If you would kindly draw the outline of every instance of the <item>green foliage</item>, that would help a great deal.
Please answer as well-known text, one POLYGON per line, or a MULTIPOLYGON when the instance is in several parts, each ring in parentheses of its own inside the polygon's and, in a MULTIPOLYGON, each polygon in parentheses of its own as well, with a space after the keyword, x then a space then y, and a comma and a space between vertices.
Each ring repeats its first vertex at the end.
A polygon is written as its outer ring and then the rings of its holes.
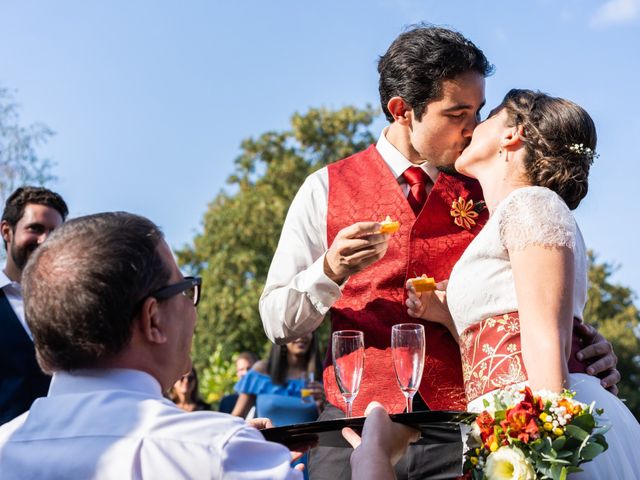
POLYGON ((636 418, 640 420, 640 343, 638 336, 640 321, 640 312, 633 302, 634 294, 629 288, 611 283, 610 277, 616 269, 609 263, 597 263, 595 255, 590 253, 589 283, 588 300, 584 315, 585 321, 597 327, 600 333, 612 343, 618 359, 617 367, 623 377, 619 385, 619 397, 626 400, 627 407, 634 413, 636 418))
POLYGON ((206 402, 212 404, 213 409, 217 409, 220 401, 223 396, 233 392, 233 387, 237 380, 236 375, 235 364, 236 356, 233 356, 230 360, 223 357, 221 345, 218 345, 208 359, 208 364, 201 372, 199 376, 199 388, 201 396, 206 402))
POLYGON ((271 261, 288 208, 297 190, 309 174, 333 161, 339 160, 365 148, 375 140, 368 128, 377 113, 370 107, 363 109, 346 107, 339 110, 311 109, 304 114, 294 114, 291 119, 291 129, 282 132, 270 131, 256 138, 245 139, 241 144, 242 152, 235 162, 235 172, 228 180, 232 192, 221 191, 211 203, 204 217, 203 232, 195 237, 193 244, 177 252, 179 263, 191 271, 203 277, 204 295, 199 307, 199 319, 194 344, 194 360, 197 367, 203 368, 212 350, 221 351, 224 358, 243 350, 265 352, 266 339, 257 307, 271 261))
POLYGON ((0 87, 0 200, 3 204, 9 194, 20 185, 27 183, 41 185, 54 179, 50 172, 51 164, 49 160, 39 157, 36 151, 37 147, 48 140, 54 134, 47 126, 37 123, 26 126, 21 125, 17 105, 11 93, 5 88, 0 87))

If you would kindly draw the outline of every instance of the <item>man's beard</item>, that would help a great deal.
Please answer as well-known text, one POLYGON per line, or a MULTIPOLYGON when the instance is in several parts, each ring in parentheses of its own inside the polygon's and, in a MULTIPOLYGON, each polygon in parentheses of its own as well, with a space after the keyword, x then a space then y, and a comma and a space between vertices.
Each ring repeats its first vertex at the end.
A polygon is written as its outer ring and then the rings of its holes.
POLYGON ((30 244, 19 248, 14 244, 12 244, 10 254, 13 261, 17 268, 21 271, 23 270, 29 258, 33 252, 37 247, 37 245, 30 244))
POLYGON ((447 174, 456 174, 457 172, 454 165, 440 165, 436 167, 438 170, 447 174))

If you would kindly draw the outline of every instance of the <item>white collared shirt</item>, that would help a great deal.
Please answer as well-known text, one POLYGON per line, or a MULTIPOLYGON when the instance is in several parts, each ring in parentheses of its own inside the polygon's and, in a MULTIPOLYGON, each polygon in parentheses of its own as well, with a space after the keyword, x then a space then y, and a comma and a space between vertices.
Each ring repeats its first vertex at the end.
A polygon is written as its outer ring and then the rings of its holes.
POLYGON ((115 369, 111 370, 82 370, 72 373, 59 372, 54 374, 48 396, 35 401, 30 411, 0 427, 0 476, 3 480, 96 479, 302 479, 302 473, 290 468, 290 452, 282 445, 266 442, 258 430, 248 426, 240 418, 217 412, 202 411, 187 413, 162 396, 160 384, 151 376, 141 371, 115 369))
MULTIPOLYGON (((324 274, 324 259, 327 249, 328 171, 326 167, 310 175, 299 189, 290 207, 284 223, 279 242, 270 267, 264 290, 260 299, 259 308, 266 334, 273 342, 282 343, 296 339, 317 328, 330 308, 341 296, 341 287, 324 274)), ((376 148, 407 196, 410 188, 402 176, 406 169, 415 166, 386 139, 386 128, 380 135, 376 148)), ((438 176, 438 169, 425 162, 421 166, 434 183, 438 176)))
POLYGON ((7 299, 13 310, 31 340, 33 338, 25 319, 23 301, 22 292, 20 283, 11 281, 2 269, 0 271, 0 289, 2 289, 7 299))

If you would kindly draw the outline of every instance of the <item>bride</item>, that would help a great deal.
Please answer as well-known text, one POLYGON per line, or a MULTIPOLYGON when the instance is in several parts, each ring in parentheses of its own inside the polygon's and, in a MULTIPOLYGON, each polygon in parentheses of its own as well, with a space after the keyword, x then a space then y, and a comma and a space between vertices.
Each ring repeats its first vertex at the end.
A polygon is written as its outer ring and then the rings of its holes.
POLYGON ((640 441, 640 426, 623 402, 602 387, 597 378, 582 373, 570 374, 567 366, 570 353, 573 318, 581 319, 587 296, 587 259, 584 241, 572 213, 587 193, 589 169, 595 155, 596 131, 592 120, 585 110, 570 101, 527 90, 511 90, 500 105, 475 130, 470 144, 455 163, 456 171, 479 180, 491 218, 455 265, 448 282, 442 282, 435 293, 419 294, 409 285, 407 304, 409 315, 444 324, 459 341, 469 411, 483 410, 483 400, 499 387, 528 384, 533 390, 576 390, 578 400, 606 409, 601 422, 613 425, 606 436, 610 448, 592 462, 582 465, 585 471, 570 478, 640 478, 640 455, 636 452, 640 441))

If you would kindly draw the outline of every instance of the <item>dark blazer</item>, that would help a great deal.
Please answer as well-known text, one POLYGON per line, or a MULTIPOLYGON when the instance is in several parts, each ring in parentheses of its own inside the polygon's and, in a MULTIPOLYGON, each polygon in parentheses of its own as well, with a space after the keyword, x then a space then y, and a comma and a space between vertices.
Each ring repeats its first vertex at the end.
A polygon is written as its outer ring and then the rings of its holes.
POLYGON ((2 290, 0 288, 0 425, 11 420, 29 409, 34 399, 47 395, 51 377, 43 373, 37 363, 34 346, 2 290))

